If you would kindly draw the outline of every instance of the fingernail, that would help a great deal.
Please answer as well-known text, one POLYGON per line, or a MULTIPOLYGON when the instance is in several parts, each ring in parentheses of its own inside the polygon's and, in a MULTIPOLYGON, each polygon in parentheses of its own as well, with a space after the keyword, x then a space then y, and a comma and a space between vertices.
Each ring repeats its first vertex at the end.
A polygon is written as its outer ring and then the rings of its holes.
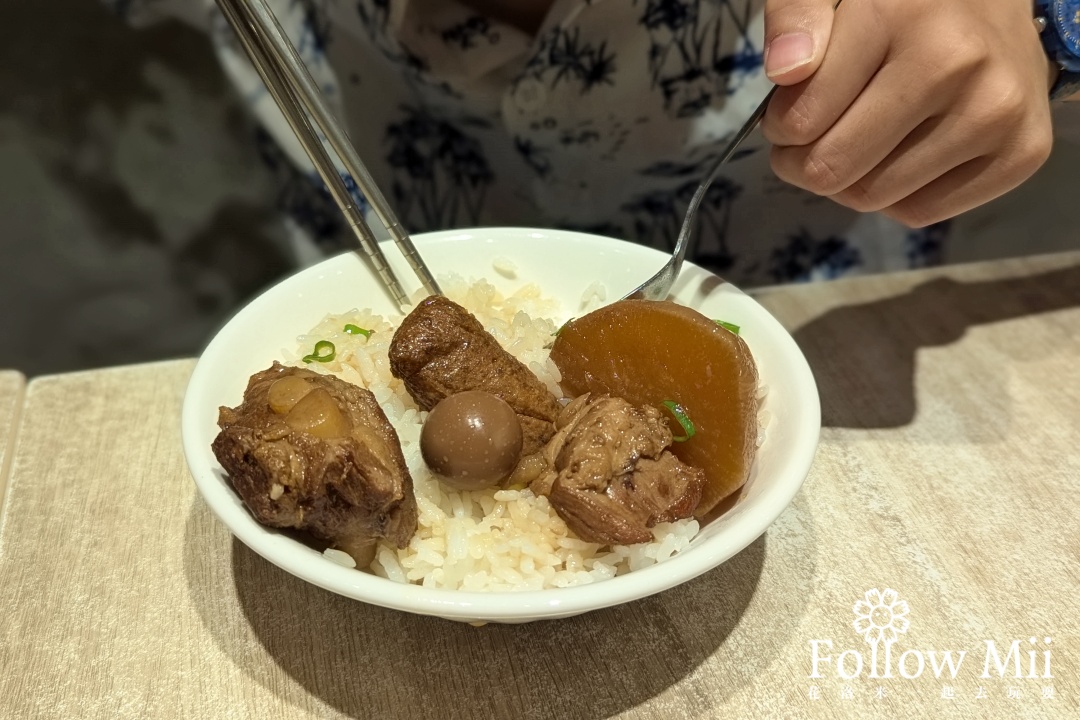
POLYGON ((809 34, 800 32, 779 35, 768 45, 765 55, 765 66, 766 74, 769 78, 781 75, 808 63, 812 60, 814 46, 813 39, 809 34))

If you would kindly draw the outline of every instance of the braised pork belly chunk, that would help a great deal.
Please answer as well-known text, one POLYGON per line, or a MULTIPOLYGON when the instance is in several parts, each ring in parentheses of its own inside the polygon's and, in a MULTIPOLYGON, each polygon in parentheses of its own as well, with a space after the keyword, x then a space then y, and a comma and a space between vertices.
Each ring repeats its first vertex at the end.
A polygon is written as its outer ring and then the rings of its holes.
POLYGON ((672 433, 659 409, 649 406, 634 406, 620 397, 582 395, 563 409, 557 421, 557 431, 542 453, 545 470, 530 485, 535 493, 547 496, 553 508, 579 538, 595 543, 624 545, 652 541, 651 528, 660 523, 691 517, 700 500, 705 479, 703 471, 682 463, 668 449, 673 441, 672 433))
POLYGON ((352 555, 360 567, 368 566, 377 540, 383 537, 398 547, 405 547, 417 528, 417 507, 411 479, 396 432, 371 392, 333 377, 298 368, 277 364, 250 377, 241 406, 220 408, 218 424, 221 429, 211 447, 241 499, 259 522, 272 527, 302 530, 352 555))

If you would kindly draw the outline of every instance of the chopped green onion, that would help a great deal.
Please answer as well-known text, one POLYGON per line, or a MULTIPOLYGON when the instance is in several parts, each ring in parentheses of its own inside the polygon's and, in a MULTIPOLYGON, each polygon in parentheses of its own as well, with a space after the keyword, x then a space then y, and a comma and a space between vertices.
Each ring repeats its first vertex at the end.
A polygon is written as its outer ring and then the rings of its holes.
POLYGON ((552 335, 558 337, 563 330, 572 322, 574 318, 570 318, 559 327, 552 335))
POLYGON ((661 404, 668 409, 682 428, 685 434, 673 437, 673 441, 678 442, 685 442, 694 436, 696 432, 695 427, 683 407, 671 400, 667 400, 661 404))
POLYGON ((740 330, 740 326, 727 322, 718 319, 713 321, 721 327, 722 327, 737 335, 739 334, 740 330))
POLYGON ((372 330, 364 329, 352 324, 346 324, 344 327, 344 332, 354 335, 362 335, 366 338, 369 338, 373 332, 372 330))
POLYGON ((332 342, 323 340, 316 342, 312 354, 303 357, 302 362, 309 363, 313 361, 320 362, 328 362, 334 359, 336 352, 335 346, 332 342))

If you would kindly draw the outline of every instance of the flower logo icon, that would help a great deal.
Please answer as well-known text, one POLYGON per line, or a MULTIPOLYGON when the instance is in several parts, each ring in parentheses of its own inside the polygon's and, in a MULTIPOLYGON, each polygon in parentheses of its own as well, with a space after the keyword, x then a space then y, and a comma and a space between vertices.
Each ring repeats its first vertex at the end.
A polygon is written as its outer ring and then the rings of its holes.
POLYGON ((853 610, 856 617, 852 624, 856 632, 864 636, 867 642, 875 647, 883 640, 889 645, 896 641, 899 635, 907 632, 910 622, 907 617, 909 610, 907 602, 899 599, 896 591, 888 588, 884 590, 872 589, 866 592, 864 598, 854 603, 853 610))

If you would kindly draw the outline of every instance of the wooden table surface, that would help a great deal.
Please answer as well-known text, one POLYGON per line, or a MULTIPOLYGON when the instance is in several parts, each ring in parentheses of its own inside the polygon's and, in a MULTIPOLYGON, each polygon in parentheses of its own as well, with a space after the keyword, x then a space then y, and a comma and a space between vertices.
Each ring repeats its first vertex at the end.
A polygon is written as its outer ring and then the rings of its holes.
MULTIPOLYGON (((791 329, 811 363, 821 390, 824 427, 818 456, 802 492, 764 536, 712 573, 653 598, 567 620, 479 628, 377 608, 330 594, 274 568, 233 539, 198 497, 181 454, 178 417, 191 360, 39 378, 29 384, 22 405, 0 535, 0 716, 4 718, 687 718, 1080 718, 1080 539, 1077 497, 1080 461, 1080 253, 764 291, 758 297, 791 329), (890 647, 890 677, 869 677, 873 645, 854 628, 856 602, 875 589, 896 602, 873 616, 900 631, 878 648, 890 647), (954 679, 941 661, 948 651, 961 660, 954 679)), ((0 374, 0 453, 12 418, 18 416, 19 378, 0 374)))

